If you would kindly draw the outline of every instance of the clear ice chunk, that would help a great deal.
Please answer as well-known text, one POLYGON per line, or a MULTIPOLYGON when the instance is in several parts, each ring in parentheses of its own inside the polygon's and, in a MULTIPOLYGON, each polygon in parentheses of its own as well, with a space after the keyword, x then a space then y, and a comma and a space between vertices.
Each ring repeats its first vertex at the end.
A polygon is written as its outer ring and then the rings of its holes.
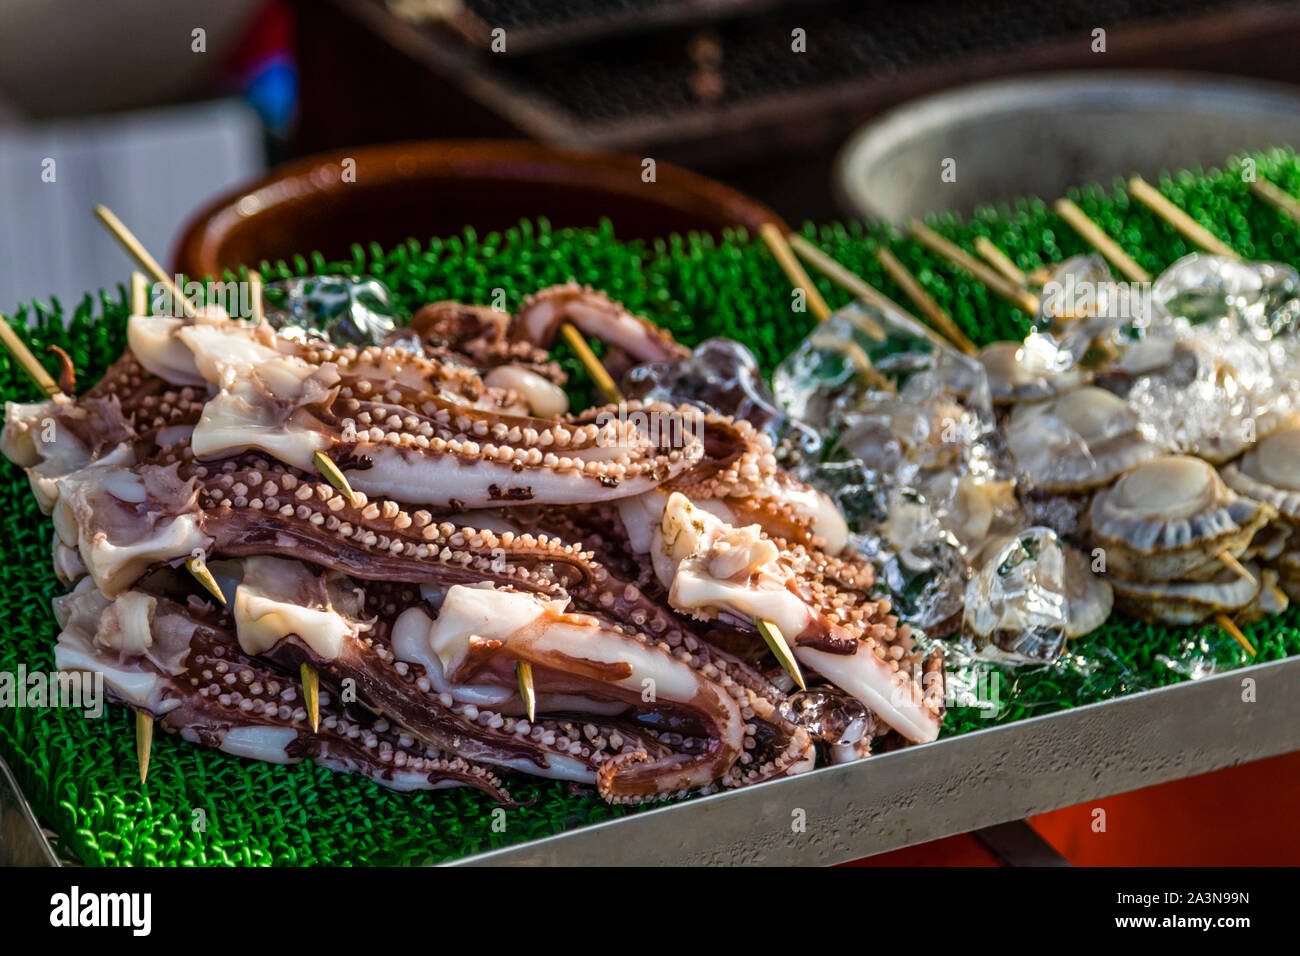
POLYGON ((915 630, 935 638, 945 637, 959 626, 968 568, 957 540, 943 528, 926 500, 913 490, 886 487, 881 473, 868 468, 860 459, 821 463, 801 470, 800 478, 828 494, 841 510, 852 530, 852 546, 875 564, 880 582, 889 593, 894 612, 915 630))
POLYGON ((1025 352, 1035 357, 1037 365, 1057 372, 1077 366, 1088 368, 1104 366, 1126 374, 1136 374, 1164 364, 1177 334, 1167 313, 1154 301, 1151 284, 1127 282, 1114 278, 1102 256, 1095 254, 1068 259, 1054 270, 1040 292, 1041 308, 1033 330, 1023 345, 1025 352))
POLYGON ((1056 533, 1045 527, 1030 527, 1010 537, 987 556, 967 586, 961 638, 978 657, 1015 663, 1044 663, 1057 659, 1066 646, 1069 622, 1069 600, 1067 596, 1065 552, 1056 533))
POLYGON ((812 736, 833 746, 854 744, 874 731, 874 717, 860 701, 837 688, 827 685, 820 685, 792 693, 780 703, 779 711, 783 718, 805 729, 812 736))
POLYGON ((396 310, 392 304, 388 288, 377 279, 338 275, 320 275, 278 280, 267 284, 267 320, 273 327, 283 330, 300 329, 308 334, 317 330, 336 345, 380 345, 396 328, 396 310))
POLYGON ((623 391, 631 398, 693 404, 719 413, 743 418, 767 434, 777 447, 793 453, 796 459, 815 455, 821 450, 822 442, 817 432, 803 423, 793 419, 779 406, 765 381, 756 359, 746 347, 730 338, 712 338, 697 346, 690 357, 681 362, 641 364, 628 370, 622 380, 623 391))
POLYGON ((1167 314, 1193 328, 1214 323, 1226 324, 1265 342, 1293 325, 1300 310, 1300 274, 1290 266, 1269 262, 1251 262, 1197 253, 1177 260, 1157 278, 1152 287, 1153 301, 1167 314))
POLYGON ((1113 304, 1113 279, 1106 261, 1100 254, 1089 254, 1069 258, 1051 268, 1045 281, 1039 291, 1040 305, 1039 324, 1049 327, 1071 323, 1090 316, 1109 313, 1113 304))
POLYGON ((1139 428, 1145 438, 1174 452, 1196 454, 1217 462, 1229 459, 1255 439, 1259 421, 1270 413, 1283 411, 1284 393, 1275 387, 1275 369, 1270 347, 1226 324, 1193 330, 1174 348, 1169 365, 1134 379, 1126 400, 1140 418, 1139 428))
POLYGON ((913 403, 944 394, 954 396, 978 414, 991 411, 986 377, 979 363, 946 343, 928 328, 893 309, 883 309, 860 301, 839 310, 822 323, 777 367, 772 380, 775 397, 790 415, 823 432, 837 432, 846 417, 865 403, 884 395, 895 395, 901 401, 913 403))

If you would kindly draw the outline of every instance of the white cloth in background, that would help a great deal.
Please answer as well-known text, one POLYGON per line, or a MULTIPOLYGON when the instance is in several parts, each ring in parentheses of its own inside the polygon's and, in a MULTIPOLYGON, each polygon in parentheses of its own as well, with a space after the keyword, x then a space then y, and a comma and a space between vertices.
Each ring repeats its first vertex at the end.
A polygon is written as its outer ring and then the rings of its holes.
POLYGON ((34 125, 0 127, 0 311, 10 315, 20 302, 57 296, 69 310, 85 292, 128 283, 133 264, 91 213, 94 205, 101 202, 116 212, 166 268, 180 229, 200 206, 239 183, 255 177, 265 168, 262 132, 257 115, 239 100, 222 101, 34 125), (42 181, 42 164, 47 157, 55 160, 55 182, 42 181))

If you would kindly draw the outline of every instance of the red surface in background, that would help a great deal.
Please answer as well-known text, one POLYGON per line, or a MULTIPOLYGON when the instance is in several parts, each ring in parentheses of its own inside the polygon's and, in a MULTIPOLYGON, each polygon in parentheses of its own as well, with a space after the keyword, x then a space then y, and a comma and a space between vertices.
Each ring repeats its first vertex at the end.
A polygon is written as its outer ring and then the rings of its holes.
MULTIPOLYGON (((1294 753, 1082 804, 1032 817, 1029 822, 1047 842, 1076 866, 1209 866, 1300 865, 1300 752, 1294 753), (1105 810, 1105 832, 1093 832, 1095 810, 1105 810)), ((998 866, 997 858, 968 833, 856 861, 853 866, 998 866)))

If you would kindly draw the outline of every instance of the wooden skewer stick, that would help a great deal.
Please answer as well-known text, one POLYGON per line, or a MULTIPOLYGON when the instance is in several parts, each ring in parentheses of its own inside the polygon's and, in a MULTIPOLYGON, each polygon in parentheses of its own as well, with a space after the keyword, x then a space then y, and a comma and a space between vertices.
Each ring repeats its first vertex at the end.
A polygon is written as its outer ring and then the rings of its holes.
POLYGON ((561 334, 608 402, 618 404, 624 401, 621 391, 603 364, 595 354, 579 330, 569 322, 563 322, 560 328, 561 334))
POLYGON ((46 396, 52 398, 63 394, 58 384, 39 362, 27 346, 17 335, 4 316, 0 313, 0 339, 13 358, 29 377, 46 396))
MULTIPOLYGON (((883 310, 891 309, 911 318, 915 318, 898 304, 798 234, 792 232, 786 238, 790 247, 819 271, 856 297, 863 299, 883 310)), ((884 330, 866 316, 859 325, 876 339, 884 339, 884 330)))
MULTIPOLYGON (((154 717, 142 711, 135 711, 135 741, 138 767, 141 784, 145 783, 150 762, 154 725, 154 717)), ((134 271, 131 276, 130 293, 130 304, 132 313, 138 315, 148 315, 147 290, 147 281, 144 275, 134 271)), ((220 600, 222 604, 226 603, 217 583, 200 558, 196 556, 187 560, 185 564, 187 570, 220 600)))
POLYGON ((780 629, 770 620, 760 618, 755 621, 758 630, 767 645, 783 668, 789 673, 801 690, 807 690, 805 680, 793 652, 780 629))
MULTIPOLYGON (((563 323, 561 330, 591 378, 599 384, 603 378, 607 385, 606 398, 613 403, 622 403, 624 398, 619 388, 577 329, 569 323, 563 323)), ((784 656, 774 649, 779 661, 789 671, 801 687, 805 686, 792 653, 779 629, 774 623, 758 618, 756 624, 760 632, 771 647, 775 638, 784 649, 784 656)), ((518 661, 516 667, 521 695, 530 710, 530 721, 535 719, 531 711, 535 706, 535 694, 531 665, 523 661, 518 661)), ((789 258, 797 263, 788 247, 789 258)), ((780 239, 779 230, 775 235, 780 239)))
POLYGON ((318 732, 320 719, 319 700, 319 676, 310 663, 303 661, 300 666, 300 676, 304 697, 304 702, 309 718, 313 733, 318 732))
POLYGON ((939 330, 951 344, 966 355, 975 356, 979 350, 946 312, 924 289, 919 282, 893 253, 884 246, 878 246, 876 252, 877 258, 893 280, 929 320, 932 326, 939 330))
POLYGON ((1146 283, 1152 281, 1152 276, 1133 259, 1074 203, 1070 199, 1063 198, 1056 201, 1054 208, 1058 215, 1086 241, 1099 252, 1130 281, 1146 283))
POLYGON ((174 302, 180 304, 185 316, 192 317, 197 316, 197 310, 138 239, 113 212, 103 205, 95 205, 94 214, 116 239, 135 262, 158 282, 163 284, 170 291, 174 302))
POLYGON ((135 713, 135 741, 140 781, 142 786, 146 781, 150 762, 154 722, 153 716, 138 709, 135 713))
MULTIPOLYGON (((796 288, 804 291, 807 303, 820 323, 830 316, 830 309, 818 292, 781 231, 774 223, 766 223, 760 230, 760 234, 791 283, 796 288)), ((889 392, 896 392, 894 384, 876 370, 865 351, 859 350, 859 363, 866 378, 879 389, 889 392)), ((882 341, 886 335, 878 324, 864 316, 857 326, 872 337, 882 341)))
MULTIPOLYGON (((300 666, 300 677, 304 700, 313 732, 318 732, 320 718, 319 707, 319 676, 310 663, 303 661, 300 666)), ((357 498, 345 476, 327 456, 318 451, 312 458, 317 468, 331 485, 345 494, 353 505, 357 505, 357 498)), ((259 324, 264 320, 263 285, 261 274, 250 270, 248 276, 251 318, 259 324)), ((205 566, 204 571, 210 575, 205 566)))
POLYGON ((1271 182, 1266 180, 1258 180, 1250 184, 1250 190, 1265 201, 1286 213, 1296 220, 1300 220, 1300 201, 1271 182))
POLYGON ((1228 568, 1236 573, 1243 579, 1257 586, 1259 582, 1255 576, 1233 555, 1229 551, 1225 550, 1217 555, 1218 560, 1228 568))
POLYGON ((1234 259, 1240 258, 1238 254, 1211 233, 1139 176, 1134 176, 1129 181, 1129 192, 1151 211, 1194 244, 1212 254, 1234 259))
POLYGON ((1027 287, 1028 281, 1024 272, 987 237, 981 236, 976 238, 975 243, 976 252, 981 256, 1006 279, 1021 288, 1027 287))
POLYGON ((316 468, 331 486, 343 493, 348 499, 350 504, 357 506, 360 500, 350 485, 346 477, 334 462, 322 451, 316 451, 313 456, 313 462, 316 468))
POLYGON ((1256 656, 1257 651, 1233 621, 1225 613, 1218 613, 1214 619, 1216 624, 1236 640, 1251 658, 1256 656))
MULTIPOLYGON (((319 675, 309 662, 300 663, 300 677, 304 700, 313 732, 318 732, 320 719, 319 700, 319 675)), ((358 500, 346 478, 331 459, 318 450, 312 458, 317 468, 331 485, 346 495, 354 507, 358 500)), ((263 283, 260 273, 250 269, 248 277, 251 319, 260 325, 264 318, 263 283)))
POLYGON ((531 663, 519 659, 516 664, 516 671, 519 689, 522 698, 525 705, 528 718, 531 723, 536 721, 536 694, 531 663))
MULTIPOLYGON (((760 229, 760 235, 779 264, 793 285, 804 293, 809 309, 819 321, 823 321, 831 314, 831 310, 805 271, 780 230, 774 223, 766 223, 760 229)), ((884 338, 882 329, 879 338, 884 338)))
POLYGON ((1028 314, 1036 316, 1041 304, 1036 296, 1010 282, 1006 278, 917 220, 912 220, 908 226, 908 232, 929 249, 972 275, 1001 297, 1028 314))

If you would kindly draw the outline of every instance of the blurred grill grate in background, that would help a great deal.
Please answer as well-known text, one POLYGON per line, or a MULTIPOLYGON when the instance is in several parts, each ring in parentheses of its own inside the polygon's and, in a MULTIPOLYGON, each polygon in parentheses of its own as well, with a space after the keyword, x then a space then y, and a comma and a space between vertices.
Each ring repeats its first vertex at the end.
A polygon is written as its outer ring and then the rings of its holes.
MULTIPOLYGON (((1262 6, 1237 0, 1071 0, 1051 4, 1051 18, 1043 17, 1018 0, 988 0, 976 4, 946 0, 911 3, 865 3, 860 1, 783 6, 761 17, 716 24, 711 28, 724 54, 718 68, 725 82, 721 95, 709 105, 724 108, 761 97, 812 91, 825 86, 872 79, 885 80, 899 73, 974 56, 987 57, 1022 47, 1071 37, 1088 53, 1092 30, 1143 20, 1182 17, 1231 8, 1262 6), (807 31, 808 55, 793 54, 791 31, 798 27, 807 31)), ((606 121, 689 111, 702 106, 692 91, 691 76, 695 69, 686 39, 663 30, 576 47, 564 47, 507 60, 504 67, 514 81, 553 100, 556 105, 582 119, 606 121)), ((494 0, 464 0, 471 9, 514 6, 494 0)), ((679 5, 631 1, 627 6, 653 8, 679 5)), ((484 16, 484 23, 502 22, 484 16)))
POLYGON ((858 126, 894 106, 930 92, 987 78, 1042 71, 1148 69, 1202 71, 1293 82, 1300 79, 1293 48, 1300 43, 1300 4, 1270 0, 1070 0, 1045 7, 1003 0, 972 4, 955 0, 919 0, 904 4, 855 0, 692 2, 688 0, 580 0, 575 4, 504 0, 296 0, 298 58, 304 78, 296 149, 305 153, 397 139, 521 137, 556 146, 625 151, 697 169, 755 194, 792 220, 841 216, 829 188, 832 155, 858 126), (792 30, 805 30, 807 53, 792 51, 792 30), (1105 29, 1106 53, 1093 53, 1093 30, 1105 29), (491 33, 504 28, 505 50, 494 53, 491 33))

